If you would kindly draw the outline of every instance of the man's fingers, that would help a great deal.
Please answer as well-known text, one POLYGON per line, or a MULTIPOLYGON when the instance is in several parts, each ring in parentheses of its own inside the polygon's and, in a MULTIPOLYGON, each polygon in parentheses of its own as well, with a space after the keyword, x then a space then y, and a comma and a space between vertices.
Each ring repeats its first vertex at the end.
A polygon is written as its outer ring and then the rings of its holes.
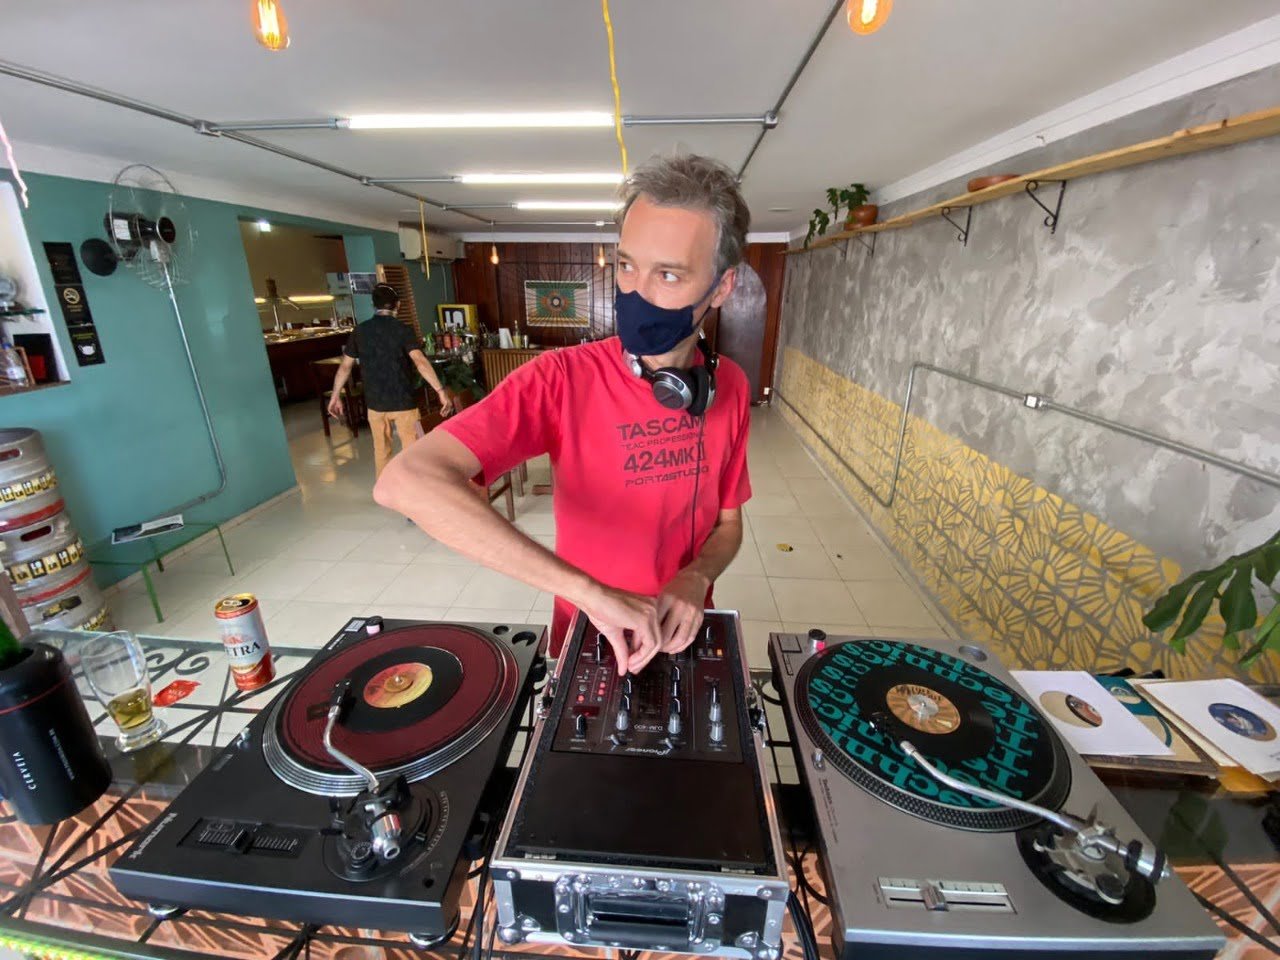
POLYGON ((624 676, 627 672, 631 654, 623 629, 607 629, 601 628, 600 632, 604 634, 614 653, 619 676, 624 676))
POLYGON ((656 610, 650 613, 645 627, 635 633, 634 642, 634 650, 630 667, 631 671, 637 673, 645 667, 660 650, 662 646, 662 636, 656 610))
POLYGON ((677 636, 683 624, 683 618, 679 608, 673 606, 664 611, 661 610, 662 603, 660 603, 661 632, 659 645, 663 649, 667 649, 677 636))

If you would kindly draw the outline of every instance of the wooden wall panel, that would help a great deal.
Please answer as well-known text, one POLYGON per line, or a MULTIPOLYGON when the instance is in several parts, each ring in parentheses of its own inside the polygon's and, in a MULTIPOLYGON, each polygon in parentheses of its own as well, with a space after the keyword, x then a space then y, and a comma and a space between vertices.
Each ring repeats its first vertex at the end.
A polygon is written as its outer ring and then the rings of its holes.
MULTIPOLYGON (((489 262, 490 242, 466 243, 464 257, 452 264, 457 303, 477 303, 481 325, 491 332, 503 327, 529 335, 532 343, 549 347, 579 343, 588 332, 593 339, 614 334, 613 309, 614 275, 611 244, 605 247, 609 262, 603 270, 597 264, 598 247, 594 243, 498 243, 500 265, 496 267, 489 262), (525 326, 524 280, 584 280, 590 282, 591 330, 525 326)), ((707 332, 713 343, 750 373, 755 400, 763 399, 763 386, 771 386, 785 265, 784 244, 750 244, 745 257, 765 285, 767 307, 761 324, 745 331, 722 329, 718 310, 708 317, 707 332)))

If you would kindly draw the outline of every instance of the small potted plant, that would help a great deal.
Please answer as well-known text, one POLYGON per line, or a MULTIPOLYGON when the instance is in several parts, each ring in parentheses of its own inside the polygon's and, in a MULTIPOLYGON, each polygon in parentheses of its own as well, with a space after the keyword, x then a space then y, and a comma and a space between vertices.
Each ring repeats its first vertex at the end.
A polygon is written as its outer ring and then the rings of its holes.
POLYGON ((810 220, 804 246, 808 247, 814 237, 824 235, 833 222, 840 222, 840 209, 846 210, 844 225, 845 230, 868 226, 876 222, 878 215, 878 205, 867 203, 869 192, 864 184, 855 182, 844 188, 831 187, 827 189, 826 196, 831 208, 830 213, 822 209, 815 209, 810 220))
POLYGON ((1280 601, 1280 594, 1273 585, 1280 572, 1280 530, 1257 547, 1231 557, 1214 567, 1192 573, 1158 599, 1143 619, 1144 625, 1154 633, 1161 633, 1182 618, 1168 642, 1175 653, 1185 653, 1187 638, 1200 627, 1216 601, 1226 627, 1222 641, 1224 649, 1237 654, 1241 667, 1248 667, 1266 651, 1280 649, 1280 602, 1275 603, 1268 613, 1261 614, 1256 603, 1254 580, 1258 581, 1273 601, 1280 601), (1242 637, 1249 641, 1242 651, 1242 637))
POLYGON ((878 206, 867 202, 869 198, 869 191, 863 183, 852 183, 846 188, 840 189, 837 194, 837 198, 846 210, 845 229, 851 229, 869 226, 875 223, 878 217, 878 206))

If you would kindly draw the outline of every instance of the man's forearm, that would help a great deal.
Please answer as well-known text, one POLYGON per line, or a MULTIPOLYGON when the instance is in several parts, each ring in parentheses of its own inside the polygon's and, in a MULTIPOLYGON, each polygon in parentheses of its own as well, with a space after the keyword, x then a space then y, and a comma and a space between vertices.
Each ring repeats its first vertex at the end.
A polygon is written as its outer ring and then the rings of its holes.
POLYGON ((432 363, 427 359, 414 363, 420 374, 438 395, 444 391, 444 387, 432 363))
POLYGON ((350 377, 350 373, 349 369, 340 366, 332 384, 332 396, 337 397, 341 397, 344 389, 350 377))
POLYGON ((719 577, 733 560, 741 546, 743 535, 743 528, 740 520, 718 522, 696 558, 683 569, 688 572, 704 578, 709 586, 719 577))
POLYGON ((595 581, 578 569, 566 563, 504 519, 490 507, 486 498, 477 497, 469 482, 449 475, 446 469, 435 465, 414 464, 410 456, 402 454, 387 467, 374 490, 374 497, 379 503, 407 516, 431 536, 477 562, 547 592, 563 597, 580 606, 589 600, 595 581))

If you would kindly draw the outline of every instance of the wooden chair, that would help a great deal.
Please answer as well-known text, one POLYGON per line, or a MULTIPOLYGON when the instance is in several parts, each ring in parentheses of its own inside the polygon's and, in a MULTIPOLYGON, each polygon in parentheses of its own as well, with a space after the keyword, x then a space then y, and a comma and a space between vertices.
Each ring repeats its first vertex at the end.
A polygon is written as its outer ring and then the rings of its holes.
MULTIPOLYGON (((358 436, 360 424, 367 421, 367 410, 358 364, 353 369, 352 374, 343 390, 344 421, 354 436, 358 436)), ((310 368, 316 391, 319 397, 319 410, 325 437, 331 437, 330 420, 327 407, 332 396, 332 386, 339 366, 331 361, 313 361, 310 368)))

